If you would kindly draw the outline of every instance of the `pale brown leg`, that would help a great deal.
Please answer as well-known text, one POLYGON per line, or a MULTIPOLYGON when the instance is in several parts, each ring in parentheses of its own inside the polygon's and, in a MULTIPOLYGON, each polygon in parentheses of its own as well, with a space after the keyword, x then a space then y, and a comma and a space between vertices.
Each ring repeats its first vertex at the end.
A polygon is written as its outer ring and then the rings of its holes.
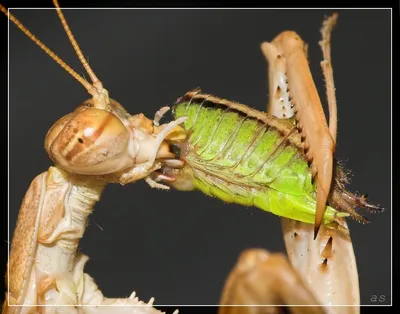
MULTIPOLYGON (((356 314, 360 312, 359 304, 360 304, 359 286, 356 261, 350 235, 343 234, 338 230, 329 230, 329 234, 324 227, 320 236, 315 241, 313 237, 314 229, 312 225, 285 218, 282 218, 282 223, 284 238, 289 259, 298 274, 307 281, 309 286, 315 293, 322 304, 328 304, 351 305, 347 307, 325 307, 325 311, 332 314, 347 313, 356 314)), ((337 122, 337 109, 333 76, 333 72, 331 64, 330 41, 331 33, 337 19, 337 13, 325 20, 321 29, 322 39, 320 43, 324 59, 321 63, 326 83, 327 96, 329 108, 329 130, 333 140, 336 144, 337 122)), ((270 70, 274 70, 274 55, 275 47, 269 43, 263 43, 262 50, 268 61, 270 70)), ((278 110, 284 109, 271 97, 266 111, 282 119, 283 112, 278 110)), ((273 73, 269 73, 270 85, 270 94, 273 89, 273 78, 277 76, 273 73)), ((343 226, 347 228, 347 223, 343 221, 343 226)), ((305 45, 305 54, 307 57, 307 50, 305 45)))
MULTIPOLYGON (((333 80, 329 78, 330 71, 328 49, 324 49, 327 59, 324 63, 326 69, 327 87, 329 94, 330 110, 332 114, 331 121, 332 125, 329 129, 319 96, 311 74, 306 53, 306 45, 297 33, 290 31, 280 33, 271 43, 263 43, 261 47, 270 65, 270 79, 275 77, 275 71, 285 72, 287 92, 290 96, 290 105, 294 107, 297 124, 304 140, 304 149, 307 150, 306 157, 312 166, 312 176, 317 182, 317 190, 314 239, 318 233, 326 208, 326 204, 330 189, 332 177, 333 157, 336 136, 332 137, 332 133, 336 134, 336 103, 334 98, 333 80)), ((280 102, 274 100, 275 98, 270 99, 270 107, 266 110, 279 117, 283 116, 285 106, 281 106, 280 102)), ((329 48, 329 35, 335 20, 331 17, 325 24, 323 31, 323 45, 329 48)), ((279 99, 283 99, 282 88, 278 88, 279 99)))
MULTIPOLYGON (((313 225, 307 224, 289 219, 282 218, 282 225, 285 244, 290 263, 295 268, 297 272, 307 283, 310 288, 323 305, 330 304, 333 306, 325 307, 326 314, 360 314, 360 305, 359 283, 357 267, 354 251, 351 239, 349 234, 340 230, 329 229, 323 225, 316 240, 313 239, 313 225)), ((343 220, 340 224, 343 228, 347 228, 347 223, 343 220)))
POLYGON ((318 305, 318 301, 301 278, 293 268, 284 255, 280 254, 272 254, 265 250, 259 249, 251 249, 242 253, 236 265, 230 274, 225 285, 220 302, 223 306, 219 308, 219 314, 237 314, 282 313, 283 308, 275 305, 286 305, 290 313, 297 314, 324 314, 323 308, 319 306, 306 306, 309 305, 318 305), (228 306, 230 305, 254 305, 252 306, 228 306), (296 307, 290 305, 302 305, 296 307))
POLYGON ((322 39, 319 43, 321 47, 323 54, 324 59, 321 63, 322 68, 326 83, 326 89, 329 111, 329 128, 332 138, 336 144, 337 130, 337 104, 336 99, 332 65, 331 62, 331 49, 330 44, 331 34, 332 30, 336 23, 338 15, 337 12, 330 17, 324 21, 322 29, 321 28, 322 39))

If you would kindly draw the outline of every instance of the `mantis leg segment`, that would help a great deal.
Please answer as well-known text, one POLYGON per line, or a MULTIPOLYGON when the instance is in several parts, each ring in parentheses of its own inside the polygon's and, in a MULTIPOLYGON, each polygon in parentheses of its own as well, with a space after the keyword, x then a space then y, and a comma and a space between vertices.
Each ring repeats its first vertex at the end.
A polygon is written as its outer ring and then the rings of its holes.
MULTIPOLYGON (((320 99, 309 68, 306 52, 306 45, 297 33, 290 31, 285 31, 280 34, 270 43, 263 43, 261 47, 264 54, 269 63, 270 68, 269 77, 273 79, 276 75, 274 71, 280 72, 284 71, 287 78, 287 89, 290 96, 290 103, 294 108, 294 112, 298 127, 305 141, 304 147, 307 152, 306 156, 311 163, 313 176, 317 181, 317 200, 314 230, 314 238, 316 238, 326 210, 326 204, 330 190, 332 178, 333 158, 336 137, 332 136, 331 132, 336 131, 336 103, 332 96, 328 96, 331 104, 332 122, 332 128, 329 130, 320 99), (285 59, 285 65, 280 65, 281 59, 285 59)), ((284 114, 279 102, 270 99, 268 111, 273 112, 279 117, 284 114)), ((326 22, 324 34, 328 34, 331 28, 332 22, 326 22)), ((331 95, 333 82, 327 78, 327 86, 331 95)), ((325 46, 329 47, 329 35, 324 36, 325 46)), ((276 79, 270 83, 270 88, 274 88, 276 79)))
MULTIPOLYGON (((350 234, 340 230, 347 230, 347 225, 344 219, 340 221, 340 228, 333 229, 323 226, 319 236, 315 238, 315 229, 311 225, 285 218, 281 218, 285 243, 290 262, 309 287, 315 292, 320 304, 349 305, 348 307, 326 307, 327 313, 341 313, 358 314, 360 301, 358 275, 356 262, 350 234)), ((324 137, 328 143, 323 153, 320 146, 320 154, 327 157, 325 164, 326 170, 329 174, 331 167, 333 149, 331 147, 336 144, 337 120, 337 108, 330 53, 330 35, 338 14, 334 14, 325 20, 321 30, 322 38, 320 42, 324 58, 321 64, 326 82, 327 96, 329 107, 329 126, 330 138, 327 134, 325 124, 321 124, 324 131, 324 137)), ((276 37, 272 43, 263 43, 261 49, 269 64, 270 98, 267 111, 278 117, 283 118, 283 108, 272 94, 276 89, 278 75, 275 71, 279 73, 287 70, 286 66, 294 68, 294 62, 285 64, 285 69, 278 61, 278 48, 283 46, 284 36, 288 36, 295 40, 302 42, 296 33, 282 33, 276 37)), ((301 90, 294 88, 294 101, 297 112, 302 111, 313 110, 324 117, 308 67, 304 62, 304 69, 297 68, 298 71, 306 71, 307 75, 295 82, 291 81, 296 77, 294 72, 287 84, 289 88, 301 86, 301 79, 311 79, 309 93, 314 95, 314 109, 302 106, 307 103, 298 102, 301 90)), ((304 125, 301 116, 297 115, 303 134, 307 135, 307 130, 304 125)), ((299 54, 303 59, 307 59, 307 45, 303 44, 303 53, 299 50, 299 54)), ((318 195, 319 202, 324 204, 325 195, 318 195)), ((312 140, 305 144, 308 149, 314 144, 312 140)), ((321 191, 322 184, 317 180, 317 188, 321 191)), ((288 56, 290 51, 284 49, 283 54, 288 56)), ((317 223, 321 218, 317 216, 317 223)), ((320 215, 322 211, 316 213, 320 215)))
POLYGON ((166 126, 161 132, 157 134, 156 140, 153 146, 154 147, 152 152, 150 153, 150 157, 148 161, 146 162, 145 167, 146 169, 150 169, 153 165, 156 159, 157 154, 161 144, 171 131, 180 124, 186 121, 188 117, 181 117, 176 120, 169 123, 166 126))
POLYGON ((272 254, 265 250, 259 249, 251 249, 242 253, 237 263, 227 279, 221 299, 220 304, 225 306, 219 308, 219 314, 233 314, 246 313, 250 314, 267 313, 275 314, 282 313, 283 307, 287 307, 292 314, 321 314, 325 313, 322 308, 318 306, 318 302, 311 291, 287 260, 282 254, 272 254), (248 305, 236 307, 228 305, 248 305))
POLYGON ((319 43, 321 47, 323 54, 324 59, 321 63, 322 68, 326 83, 326 89, 329 111, 329 128, 332 138, 336 144, 337 130, 337 105, 335 92, 335 88, 333 76, 333 71, 331 61, 331 49, 330 44, 331 34, 332 30, 336 23, 338 16, 337 12, 330 17, 324 21, 322 29, 321 28, 322 39, 319 43))
POLYGON ((148 164, 146 163, 140 166, 137 166, 133 167, 128 171, 124 171, 120 173, 113 175, 113 179, 120 183, 121 185, 125 185, 139 180, 148 177, 149 171, 155 171, 161 168, 161 164, 158 162, 154 164, 153 164, 151 168, 148 168, 148 164))
POLYGON ((159 126, 159 122, 168 110, 170 110, 170 107, 166 106, 164 107, 163 107, 155 113, 155 114, 153 122, 155 126, 159 126))
POLYGON ((272 43, 265 42, 261 45, 261 49, 268 62, 269 72, 268 70, 269 92, 269 102, 267 108, 267 112, 279 118, 285 119, 286 118, 291 118, 294 114, 294 108, 290 101, 289 89, 287 81, 286 70, 286 60, 284 56, 279 53, 277 49, 272 43))
POLYGON ((155 188, 169 190, 170 188, 169 186, 159 183, 155 182, 157 181, 153 179, 149 176, 145 178, 145 181, 148 183, 151 188, 155 188))
MULTIPOLYGON (((290 262, 310 288, 315 292, 316 296, 321 304, 333 305, 325 308, 328 314, 359 314, 360 310, 359 306, 360 302, 359 285, 357 267, 352 242, 349 233, 337 229, 333 229, 322 226, 321 231, 315 241, 313 238, 313 225, 295 221, 290 219, 282 218, 282 225, 287 254, 290 262)), ((341 223, 343 229, 348 228, 344 219, 341 223)))

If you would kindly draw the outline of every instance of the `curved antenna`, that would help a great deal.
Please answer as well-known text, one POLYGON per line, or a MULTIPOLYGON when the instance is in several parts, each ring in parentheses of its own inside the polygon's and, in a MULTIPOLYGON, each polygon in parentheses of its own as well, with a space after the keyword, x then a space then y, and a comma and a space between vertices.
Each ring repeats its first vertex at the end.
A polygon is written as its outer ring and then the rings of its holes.
POLYGON ((78 57, 86 71, 90 77, 92 82, 94 86, 100 90, 104 89, 103 88, 101 81, 99 80, 91 68, 83 54, 76 40, 73 35, 63 14, 59 5, 58 0, 53 0, 53 3, 56 8, 56 11, 62 24, 65 31, 78 57))
POLYGON ((97 91, 94 86, 87 81, 69 66, 59 57, 42 42, 34 35, 14 16, 2 5, 0 3, 0 11, 4 13, 18 28, 34 42, 48 55, 55 61, 65 70, 79 82, 85 87, 92 96, 98 96, 97 91))

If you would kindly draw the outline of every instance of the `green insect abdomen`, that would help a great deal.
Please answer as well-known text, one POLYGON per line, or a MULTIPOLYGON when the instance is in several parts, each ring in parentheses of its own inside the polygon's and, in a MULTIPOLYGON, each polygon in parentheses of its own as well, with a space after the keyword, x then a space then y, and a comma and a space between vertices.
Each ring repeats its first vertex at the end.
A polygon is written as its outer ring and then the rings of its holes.
MULTIPOLYGON (((212 97, 200 97, 184 97, 176 103, 173 110, 175 119, 186 115, 188 119, 184 124, 184 128, 188 131, 189 137, 181 155, 190 169, 190 176, 195 187, 208 195, 220 198, 226 202, 235 203, 247 206, 255 206, 278 215, 313 224, 315 213, 315 194, 316 186, 312 182, 311 171, 304 157, 304 153, 299 147, 300 139, 293 124, 289 120, 283 121, 278 121, 261 113, 244 106, 235 104, 212 97)), ((324 223, 331 223, 334 219, 335 215, 344 216, 348 214, 340 213, 328 206, 325 216, 324 223)))
POLYGON ((175 108, 176 118, 182 116, 189 116, 184 126, 186 130, 190 131, 189 140, 194 152, 198 156, 190 155, 185 157, 190 161, 201 160, 210 167, 227 167, 232 175, 251 185, 257 184, 263 186, 280 187, 283 191, 298 195, 306 191, 310 194, 314 189, 311 183, 311 175, 307 163, 297 148, 289 145, 278 131, 272 129, 256 120, 241 116, 237 113, 224 110, 220 108, 206 107, 200 104, 180 103, 175 108), (282 181, 283 177, 290 180, 290 185, 286 180, 282 181))

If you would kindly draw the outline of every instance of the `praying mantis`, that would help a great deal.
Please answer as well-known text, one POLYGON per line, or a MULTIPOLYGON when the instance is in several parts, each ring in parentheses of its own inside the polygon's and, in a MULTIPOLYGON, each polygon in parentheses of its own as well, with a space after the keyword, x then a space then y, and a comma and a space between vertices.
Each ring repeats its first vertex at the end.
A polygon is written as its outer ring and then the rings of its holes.
MULTIPOLYGON (((179 301, 176 302, 179 303, 179 301)), ((149 204, 148 206, 150 206, 149 204)), ((54 12, 53 11, 53 13, 54 13, 54 12)), ((172 194, 172 193, 171 192, 171 194, 172 194)), ((168 195, 168 197, 169 197, 169 196, 168 195)), ((97 211, 97 208, 96 209, 97 211)))

